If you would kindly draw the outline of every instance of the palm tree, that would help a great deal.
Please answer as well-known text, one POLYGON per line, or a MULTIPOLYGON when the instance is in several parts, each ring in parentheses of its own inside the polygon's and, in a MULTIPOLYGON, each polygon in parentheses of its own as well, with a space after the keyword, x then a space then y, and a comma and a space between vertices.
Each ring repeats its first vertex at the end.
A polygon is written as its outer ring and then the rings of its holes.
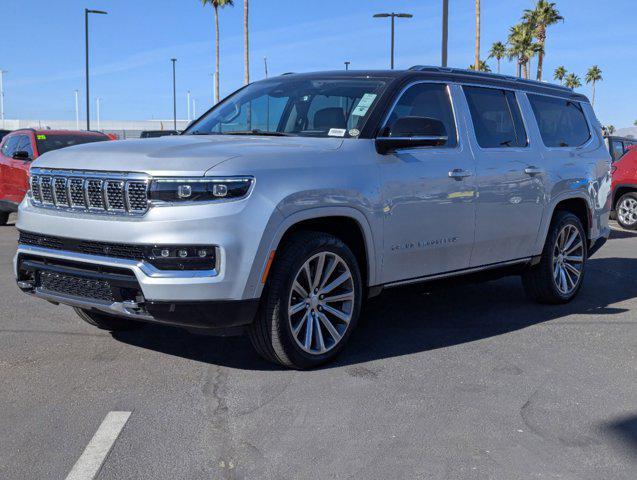
POLYGON ((545 0, 538 0, 534 10, 524 10, 523 20, 530 24, 532 27, 534 35, 542 49, 538 53, 537 80, 542 81, 544 52, 545 48, 547 33, 547 28, 552 25, 564 20, 557 9, 556 4, 545 0))
MULTIPOLYGON (((480 60, 478 71, 485 72, 491 72, 491 70, 487 63, 483 60, 480 60)), ((470 65, 468 68, 468 70, 476 70, 475 67, 475 65, 470 65)))
POLYGON ((503 43, 498 41, 498 42, 493 43, 488 58, 495 58, 497 61, 497 73, 499 74, 500 72, 501 60, 506 57, 506 47, 503 43))
POLYGON ((582 86, 580 78, 576 74, 572 73, 565 77, 565 86, 573 90, 582 86))
POLYGON ((595 91, 596 83, 603 80, 602 73, 601 69, 596 65, 592 66, 587 72, 585 76, 585 81, 588 85, 592 83, 592 105, 595 106, 595 91))
POLYGON ((613 125, 609 125, 605 127, 609 135, 612 135, 616 130, 614 126, 613 125))
POLYGON ((219 8, 223 8, 227 6, 233 6, 234 4, 233 0, 201 0, 203 6, 210 4, 214 8, 215 22, 215 80, 216 78, 215 87, 215 103, 218 103, 220 96, 219 92, 220 86, 219 51, 219 46, 220 42, 219 37, 219 25, 218 14, 219 8))
POLYGON ((481 23, 480 14, 481 9, 480 0, 476 0, 475 3, 476 28, 475 39, 475 50, 474 69, 479 71, 480 67, 480 37, 481 23))
POLYGON ((529 78, 528 65, 529 60, 536 52, 538 47, 533 41, 532 31, 529 24, 523 23, 511 27, 509 36, 507 42, 509 46, 507 54, 510 59, 517 59, 518 66, 518 70, 522 69, 524 78, 529 78))
POLYGON ((563 81, 566 76, 568 72, 564 66, 560 66, 555 69, 554 74, 554 79, 559 81, 561 85, 562 83, 563 85, 563 81))
POLYGON ((245 84, 250 84, 249 61, 249 4, 249 0, 244 0, 244 65, 245 75, 244 80, 245 84))

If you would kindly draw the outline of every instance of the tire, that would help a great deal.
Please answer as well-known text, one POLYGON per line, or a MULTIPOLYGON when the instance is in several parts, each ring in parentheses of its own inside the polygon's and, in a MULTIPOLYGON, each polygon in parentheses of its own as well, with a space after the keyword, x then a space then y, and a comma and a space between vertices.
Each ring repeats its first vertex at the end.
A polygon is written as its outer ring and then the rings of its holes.
POLYGON ((324 232, 297 232, 279 251, 270 272, 256 319, 249 327, 249 337, 256 351, 267 360, 290 368, 301 369, 312 368, 333 360, 345 345, 357 323, 361 308, 362 286, 360 271, 356 258, 349 248, 339 239, 324 232), (317 277, 316 272, 320 269, 322 273, 317 277), (305 275, 307 265, 309 276, 305 275), (310 326, 313 332, 307 333, 310 326))
POLYGON ((616 208, 616 214, 618 223, 625 229, 632 230, 637 230, 637 192, 630 192, 623 195, 617 203, 616 208))
POLYGON ((529 298, 539 303, 548 304, 564 304, 572 300, 580 290, 584 277, 588 255, 587 236, 579 218, 570 212, 558 211, 553 218, 539 264, 528 269, 522 276, 522 281, 525 291, 529 298), (572 234, 576 237, 570 245, 568 243, 572 234), (575 274, 575 270, 579 271, 579 275, 575 274), (561 252, 567 251, 566 256, 561 252))
POLYGON ((0 212, 0 226, 3 226, 7 224, 9 217, 10 213, 8 212, 0 212))
POLYGON ((96 311, 86 310, 74 307, 75 311, 80 318, 89 324, 100 329, 113 332, 118 331, 133 330, 142 327, 144 323, 124 318, 120 318, 97 312, 96 311))

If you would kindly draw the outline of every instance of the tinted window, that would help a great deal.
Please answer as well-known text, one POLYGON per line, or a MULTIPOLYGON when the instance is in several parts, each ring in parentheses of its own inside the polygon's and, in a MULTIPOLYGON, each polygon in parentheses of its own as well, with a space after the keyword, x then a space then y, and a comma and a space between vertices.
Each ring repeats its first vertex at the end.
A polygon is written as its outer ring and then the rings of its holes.
POLYGON ((411 116, 432 118, 443 123, 446 129, 448 138, 447 143, 443 146, 450 147, 455 147, 457 144, 457 136, 454 118, 450 100, 446 85, 438 84, 421 83, 413 86, 403 93, 393 110, 387 122, 387 126, 391 127, 397 119, 411 116))
POLYGON ((16 150, 20 136, 16 135, 7 138, 2 148, 2 153, 8 157, 12 157, 16 150))
POLYGON ((483 148, 525 147, 528 142, 519 107, 514 92, 495 89, 475 87, 463 87, 468 102, 478 143, 483 148))
POLYGON ((581 107, 578 103, 572 101, 539 95, 529 94, 528 96, 537 121, 544 144, 548 147, 577 147, 587 142, 590 137, 589 127, 581 107))
POLYGON ((89 135, 85 134, 81 135, 65 134, 38 134, 36 137, 37 148, 40 155, 52 150, 55 150, 75 145, 104 141, 110 140, 106 135, 89 135))
POLYGON ((618 160, 622 157, 625 152, 624 142, 617 140, 612 140, 611 143, 611 153, 613 161, 617 161, 618 160))

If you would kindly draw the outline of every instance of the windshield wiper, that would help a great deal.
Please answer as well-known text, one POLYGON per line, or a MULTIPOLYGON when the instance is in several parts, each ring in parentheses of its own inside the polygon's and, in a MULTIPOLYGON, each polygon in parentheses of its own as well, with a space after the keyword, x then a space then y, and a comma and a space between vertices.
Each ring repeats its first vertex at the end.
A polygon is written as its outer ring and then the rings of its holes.
POLYGON ((237 131, 233 131, 223 132, 223 134, 228 135, 249 135, 270 136, 275 136, 279 137, 290 136, 292 135, 284 132, 268 131, 257 129, 251 129, 253 130, 237 131))

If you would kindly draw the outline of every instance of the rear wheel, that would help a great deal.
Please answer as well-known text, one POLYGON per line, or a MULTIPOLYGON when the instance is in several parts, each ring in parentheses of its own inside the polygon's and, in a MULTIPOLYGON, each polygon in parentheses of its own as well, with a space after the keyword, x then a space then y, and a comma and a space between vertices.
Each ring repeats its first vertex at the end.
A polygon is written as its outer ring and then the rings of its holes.
POLYGON ((103 330, 114 331, 121 331, 137 329, 144 325, 142 323, 137 321, 124 318, 120 318, 90 310, 86 310, 74 307, 74 309, 78 316, 91 325, 103 330))
POLYGON ((268 360, 288 367, 302 369, 311 368, 331 360, 342 350, 358 320, 362 295, 361 277, 357 260, 351 251, 340 239, 324 233, 310 232, 299 232, 293 236, 281 251, 272 269, 257 318, 249 330, 250 339, 258 353, 268 360))
POLYGON ((637 193, 631 192, 623 195, 617 204, 616 210, 617 220, 620 225, 625 229, 636 230, 637 228, 637 193))
POLYGON ((7 224, 9 217, 9 212, 0 212, 0 226, 3 226, 7 224))
POLYGON ((567 303, 575 297, 581 287, 585 271, 586 261, 588 256, 587 241, 584 229, 578 217, 569 212, 558 211, 553 219, 542 255, 540 263, 530 268, 522 277, 523 285, 528 296, 539 303, 558 304, 567 303))

